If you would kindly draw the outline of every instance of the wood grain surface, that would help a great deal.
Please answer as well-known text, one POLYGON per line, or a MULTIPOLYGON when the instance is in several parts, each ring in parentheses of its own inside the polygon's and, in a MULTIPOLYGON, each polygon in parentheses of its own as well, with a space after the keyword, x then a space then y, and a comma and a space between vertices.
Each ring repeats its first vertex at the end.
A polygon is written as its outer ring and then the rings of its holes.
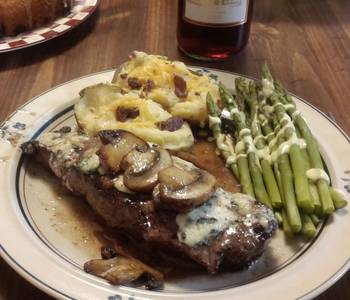
MULTIPOLYGON (((181 55, 177 49, 176 36, 176 19, 177 13, 176 0, 102 0, 99 10, 86 22, 69 33, 46 43, 29 48, 0 55, 0 122, 20 105, 34 96, 54 86, 87 74, 116 67, 125 60, 130 52, 136 49, 168 56, 172 59, 179 59, 193 65, 200 65, 232 71, 255 77, 259 76, 259 68, 264 61, 268 62, 274 75, 280 79, 290 91, 306 99, 336 120, 346 133, 350 135, 350 0, 256 0, 250 40, 246 49, 229 61, 220 63, 204 63, 195 61, 181 55)), ((0 258, 0 299, 12 300, 17 299, 51 299, 19 276, 0 258)), ((318 300, 335 299, 350 299, 350 272, 316 299, 318 300)))

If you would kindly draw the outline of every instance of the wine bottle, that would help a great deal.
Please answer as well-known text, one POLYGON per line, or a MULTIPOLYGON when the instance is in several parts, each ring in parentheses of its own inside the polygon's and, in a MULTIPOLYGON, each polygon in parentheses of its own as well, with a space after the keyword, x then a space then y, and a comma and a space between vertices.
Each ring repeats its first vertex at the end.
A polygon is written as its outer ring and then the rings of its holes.
POLYGON ((232 55, 239 52, 244 48, 248 41, 254 0, 179 0, 178 5, 178 24, 177 33, 178 45, 181 51, 192 57, 203 60, 223 60, 227 59, 232 55))

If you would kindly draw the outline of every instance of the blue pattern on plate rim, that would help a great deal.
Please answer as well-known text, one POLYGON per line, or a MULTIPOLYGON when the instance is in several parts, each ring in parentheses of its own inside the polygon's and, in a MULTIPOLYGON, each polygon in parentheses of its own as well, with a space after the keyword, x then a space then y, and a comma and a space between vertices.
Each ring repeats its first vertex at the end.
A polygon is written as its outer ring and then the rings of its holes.
POLYGON ((215 74, 212 73, 211 70, 209 70, 205 68, 199 68, 194 72, 200 75, 204 75, 204 74, 208 76, 212 79, 217 82, 219 81, 219 76, 215 74))
MULTIPOLYGON (((121 295, 117 294, 116 294, 112 296, 110 296, 106 299, 108 300, 122 300, 123 298, 121 295)), ((124 298, 125 300, 137 300, 137 298, 135 298, 133 294, 130 295, 126 297, 128 298, 124 298)))
POLYGON ((19 139, 23 136, 23 132, 27 127, 25 123, 8 121, 1 127, 0 128, 0 139, 3 139, 11 143, 12 146, 17 146, 19 139))
POLYGON ((347 177, 348 175, 348 178, 342 177, 341 180, 344 181, 344 189, 348 192, 346 193, 350 193, 350 170, 346 170, 345 172, 344 170, 344 173, 347 177))

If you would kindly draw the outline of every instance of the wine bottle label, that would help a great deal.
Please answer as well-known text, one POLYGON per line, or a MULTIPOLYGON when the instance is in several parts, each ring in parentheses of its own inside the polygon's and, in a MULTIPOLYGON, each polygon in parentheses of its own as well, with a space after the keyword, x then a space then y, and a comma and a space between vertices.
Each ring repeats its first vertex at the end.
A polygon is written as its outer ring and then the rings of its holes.
POLYGON ((183 15, 186 21, 196 24, 204 26, 231 26, 245 23, 247 20, 249 4, 249 0, 184 0, 184 13, 183 15))

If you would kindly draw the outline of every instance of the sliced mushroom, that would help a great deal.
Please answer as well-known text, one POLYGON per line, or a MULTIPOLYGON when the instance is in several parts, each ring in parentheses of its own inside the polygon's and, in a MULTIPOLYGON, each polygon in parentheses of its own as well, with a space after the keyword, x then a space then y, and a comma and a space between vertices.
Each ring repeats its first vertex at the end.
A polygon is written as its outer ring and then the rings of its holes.
POLYGON ((140 151, 140 149, 135 149, 128 153, 123 160, 121 164, 122 168, 126 170, 124 174, 124 183, 126 187, 133 191, 143 191, 145 192, 152 191, 158 182, 158 173, 162 170, 172 165, 172 159, 170 155, 166 150, 158 148, 151 148, 146 151, 140 151))
POLYGON ((125 284, 135 281, 141 277, 145 277, 147 280, 146 284, 146 288, 156 288, 161 286, 163 279, 163 275, 159 272, 146 265, 139 261, 135 259, 121 256, 117 256, 110 259, 97 259, 91 260, 84 264, 84 268, 85 272, 90 273, 97 276, 105 279, 112 284, 116 285, 125 284))
POLYGON ((107 166, 110 169, 114 172, 118 172, 120 169, 120 164, 125 155, 129 153, 132 150, 137 148, 141 151, 146 151, 150 148, 147 143, 133 134, 127 131, 121 130, 105 130, 98 133, 103 144, 99 151, 99 155, 102 160, 107 166))
POLYGON ((159 172, 158 176, 160 184, 159 185, 159 198, 161 205, 170 209, 180 212, 188 211, 206 202, 214 190, 216 181, 215 177, 206 171, 198 168, 194 168, 191 170, 186 170, 173 166, 159 172))
POLYGON ((182 188, 191 184, 196 181, 198 176, 199 176, 198 172, 199 168, 194 171, 187 171, 177 167, 173 166, 163 170, 159 175, 159 179, 160 183, 165 185, 172 190, 178 190, 182 188))

